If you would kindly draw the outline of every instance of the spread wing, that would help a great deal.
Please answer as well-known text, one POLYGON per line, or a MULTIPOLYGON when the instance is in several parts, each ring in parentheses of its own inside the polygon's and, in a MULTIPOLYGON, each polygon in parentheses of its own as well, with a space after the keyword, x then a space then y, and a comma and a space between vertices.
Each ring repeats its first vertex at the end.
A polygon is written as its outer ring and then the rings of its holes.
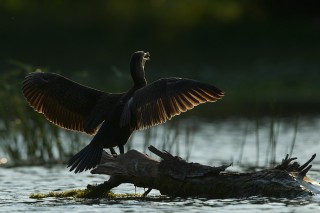
POLYGON ((22 91, 27 101, 34 109, 36 111, 43 114, 49 121, 61 127, 71 130, 85 132, 89 134, 94 134, 99 124, 105 119, 106 115, 112 111, 116 103, 121 98, 123 94, 113 94, 107 93, 81 85, 62 76, 57 74, 51 73, 33 72, 26 77, 22 83, 22 91))
POLYGON ((164 78, 156 81, 136 91, 131 99, 127 103, 125 107, 121 118, 120 125, 123 126, 129 123, 133 129, 137 130, 146 128, 163 123, 175 116, 181 113, 191 109, 200 104, 208 102, 214 102, 221 98, 224 94, 221 90, 211 85, 188 79, 174 78, 164 78))

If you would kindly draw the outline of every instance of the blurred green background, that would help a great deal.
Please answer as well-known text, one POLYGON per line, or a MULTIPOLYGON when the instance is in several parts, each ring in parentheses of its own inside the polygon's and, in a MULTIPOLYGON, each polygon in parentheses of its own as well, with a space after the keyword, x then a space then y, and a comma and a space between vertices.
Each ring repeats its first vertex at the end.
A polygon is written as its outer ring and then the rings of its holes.
POLYGON ((284 115, 318 113, 320 104, 320 16, 317 1, 237 0, 161 0, 121 1, 117 0, 105 1, 76 1, 54 0, 49 1, 35 0, 1 0, 0 5, 0 49, 0 69, 2 80, 11 85, 15 83, 4 79, 3 75, 8 76, 8 72, 17 74, 17 88, 25 74, 38 68, 45 71, 57 72, 80 82, 106 91, 115 92, 126 90, 132 85, 128 67, 131 54, 138 49, 151 52, 151 61, 146 65, 147 77, 150 82, 159 78, 174 76, 191 78, 210 83, 226 91, 226 98, 216 104, 205 105, 191 113, 207 117, 261 114, 277 112, 284 115))
MULTIPOLYGON (((239 116, 257 118, 264 116, 282 116, 319 115, 320 103, 320 17, 318 1, 236 0, 154 0, 129 1, 113 0, 108 1, 26 0, 0 0, 0 133, 1 151, 16 163, 55 162, 64 161, 78 150, 81 143, 86 145, 90 139, 76 133, 66 132, 52 125, 28 106, 21 93, 21 82, 26 74, 38 69, 62 74, 76 81, 105 91, 116 92, 127 90, 132 84, 129 72, 129 61, 132 53, 140 49, 151 52, 151 59, 146 66, 147 77, 150 82, 162 77, 180 77, 191 78, 215 85, 225 91, 226 95, 222 100, 212 104, 205 104, 179 117, 196 116, 209 119, 239 116)), ((145 130, 146 138, 150 134, 145 130)))

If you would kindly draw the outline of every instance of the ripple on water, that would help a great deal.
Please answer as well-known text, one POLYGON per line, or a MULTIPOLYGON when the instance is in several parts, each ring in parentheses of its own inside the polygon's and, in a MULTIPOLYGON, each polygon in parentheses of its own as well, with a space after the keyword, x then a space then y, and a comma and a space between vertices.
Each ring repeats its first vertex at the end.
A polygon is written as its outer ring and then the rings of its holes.
MULTIPOLYGON (((30 199, 29 194, 34 193, 46 193, 52 191, 62 191, 79 188, 85 188, 87 184, 103 183, 108 177, 103 175, 92 175, 88 173, 74 174, 69 172, 64 165, 58 165, 50 168, 33 166, 29 167, 7 168, 0 168, 0 212, 63 212, 74 213, 99 211, 108 212, 203 212, 244 212, 248 213, 265 212, 317 212, 320 208, 320 195, 308 198, 286 199, 277 199, 257 197, 253 197, 246 199, 191 199, 171 198, 139 200, 94 200, 49 198, 41 199, 30 199)), ((237 162, 239 155, 240 145, 239 141, 243 141, 243 128, 248 124, 240 120, 206 123, 194 137, 195 144, 186 148, 191 148, 190 161, 208 164, 217 164, 221 161, 233 161, 235 166, 227 169, 230 171, 239 169, 237 162)), ((293 154, 303 161, 307 160, 314 152, 318 154, 309 175, 316 180, 320 180, 320 141, 318 131, 320 127, 320 117, 318 120, 312 122, 300 121, 302 131, 298 131, 296 145, 293 154), (305 147, 312 147, 311 151, 305 147)), ((276 156, 279 161, 287 153, 291 143, 293 134, 293 128, 292 124, 281 123, 276 156)), ((256 162, 255 132, 253 128, 248 130, 243 159, 246 163, 256 162)), ((267 145, 262 139, 268 136, 269 128, 269 123, 262 121, 260 133, 260 156, 262 160, 260 166, 264 162, 267 145)), ((131 193, 135 192, 144 193, 144 189, 136 188, 130 184, 124 184, 114 190, 115 193, 131 193)), ((133 147, 139 150, 143 150, 142 143, 143 139, 142 135, 136 134, 133 147)), ((184 157, 186 147, 181 144, 180 155, 184 157)), ((160 192, 153 190, 149 196, 158 196, 160 192)), ((248 123, 249 127, 255 125, 248 123)))

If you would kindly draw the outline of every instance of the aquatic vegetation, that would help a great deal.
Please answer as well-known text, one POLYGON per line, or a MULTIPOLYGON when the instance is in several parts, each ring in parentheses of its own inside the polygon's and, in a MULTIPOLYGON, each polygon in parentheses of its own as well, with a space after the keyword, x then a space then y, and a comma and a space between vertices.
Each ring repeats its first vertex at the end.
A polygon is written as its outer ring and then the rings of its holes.
POLYGON ((297 116, 293 119, 287 122, 278 115, 277 116, 273 115, 275 116, 265 118, 261 118, 257 117, 253 120, 245 122, 243 132, 243 136, 241 140, 241 144, 239 150, 239 157, 237 162, 241 165, 243 164, 242 160, 245 153, 244 151, 247 145, 248 146, 247 142, 250 129, 251 129, 251 136, 255 135, 255 142, 256 154, 255 152, 256 158, 256 162, 254 166, 271 166, 276 164, 276 160, 278 156, 276 155, 279 144, 282 140, 279 140, 280 134, 280 129, 284 123, 285 123, 292 133, 293 134, 291 143, 290 144, 288 152, 291 157, 295 147, 299 124, 299 117, 297 116), (261 129, 263 128, 268 131, 268 135, 261 136, 261 129), (262 154, 265 156, 263 165, 259 165, 259 161, 262 154), (266 144, 266 146, 263 150, 264 153, 261 152, 262 143, 266 144))
POLYGON ((74 189, 73 190, 69 190, 60 192, 38 193, 33 193, 28 197, 35 199, 39 199, 51 197, 60 198, 66 198, 70 197, 75 198, 105 198, 112 199, 131 198, 138 198, 144 196, 141 194, 132 193, 124 194, 114 194, 113 192, 109 191, 106 192, 102 194, 93 194, 91 189, 74 189))

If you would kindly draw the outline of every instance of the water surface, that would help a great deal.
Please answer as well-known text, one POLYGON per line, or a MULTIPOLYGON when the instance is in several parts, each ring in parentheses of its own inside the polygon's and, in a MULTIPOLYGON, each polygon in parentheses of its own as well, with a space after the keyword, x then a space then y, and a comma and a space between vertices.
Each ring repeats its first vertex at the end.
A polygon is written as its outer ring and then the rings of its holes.
MULTIPOLYGON (((258 197, 252 197, 245 199, 226 199, 222 200, 194 198, 185 199, 179 198, 167 198, 157 199, 160 195, 158 191, 154 190, 150 193, 149 199, 143 200, 124 200, 90 199, 92 200, 57 198, 33 199, 29 198, 30 193, 46 193, 52 191, 63 191, 73 189, 85 188, 87 184, 101 183, 109 177, 102 175, 92 175, 88 172, 77 174, 69 173, 64 164, 50 167, 38 166, 6 168, 0 168, 0 212, 67 212, 71 213, 90 212, 199 212, 304 212, 316 212, 320 210, 320 196, 292 199, 281 199, 258 197)), ((294 124, 291 119, 281 119, 274 125, 277 131, 276 146, 272 154, 268 139, 270 135, 270 118, 261 119, 258 132, 259 148, 257 148, 257 129, 255 120, 241 119, 234 118, 222 121, 208 122, 196 121, 191 142, 186 143, 186 135, 183 131, 190 121, 185 120, 180 125, 181 131, 170 149, 173 154, 179 153, 180 156, 187 158, 191 161, 212 165, 231 162, 235 164, 226 171, 242 171, 246 169, 246 165, 255 166, 264 166, 268 164, 273 154, 278 162, 290 151, 295 131, 294 124)), ((315 180, 320 181, 320 141, 318 132, 320 128, 320 117, 316 118, 300 118, 293 152, 293 156, 299 157, 298 161, 302 163, 311 157, 314 152, 318 154, 308 175, 315 180)), ((158 126, 151 141, 152 145, 161 148, 165 135, 169 134, 165 128, 158 126)), ((145 139, 144 132, 139 132, 134 135, 131 146, 140 151, 144 150, 145 139)), ((124 184, 113 190, 116 193, 143 193, 145 189, 137 188, 130 184, 124 184)))

